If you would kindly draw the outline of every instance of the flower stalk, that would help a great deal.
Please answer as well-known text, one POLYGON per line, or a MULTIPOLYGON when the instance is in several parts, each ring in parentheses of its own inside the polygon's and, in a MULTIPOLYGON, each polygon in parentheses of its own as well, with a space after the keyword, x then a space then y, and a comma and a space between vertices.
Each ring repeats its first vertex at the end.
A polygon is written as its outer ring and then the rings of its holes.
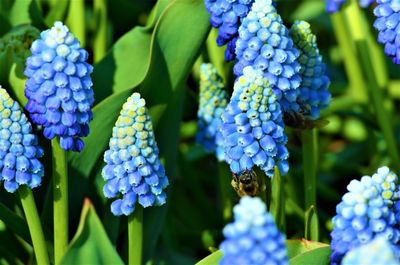
POLYGON ((128 240, 129 260, 129 265, 133 265, 142 264, 143 244, 143 207, 138 205, 135 209, 134 213, 128 217, 128 240))

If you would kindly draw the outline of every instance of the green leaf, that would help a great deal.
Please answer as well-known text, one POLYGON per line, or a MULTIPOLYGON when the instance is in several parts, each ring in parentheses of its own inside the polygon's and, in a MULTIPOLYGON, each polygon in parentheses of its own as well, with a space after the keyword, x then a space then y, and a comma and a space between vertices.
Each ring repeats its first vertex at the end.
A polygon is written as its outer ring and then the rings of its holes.
POLYGON ((219 262, 221 259, 223 255, 221 251, 219 250, 215 252, 214 252, 203 259, 197 263, 195 264, 198 265, 214 265, 219 264, 219 262))
POLYGON ((10 24, 10 26, 15 26, 25 24, 34 24, 38 26, 43 25, 43 23, 39 9, 35 0, 13 1, 0 0, 0 13, 10 24))
POLYGON ((57 1, 56 3, 55 1, 55 6, 52 7, 46 17, 45 20, 46 25, 49 27, 53 26, 54 22, 59 21, 64 21, 70 1, 57 1))
MULTIPOLYGON (((305 253, 307 253, 316 249, 328 247, 329 249, 329 245, 322 243, 313 241, 309 241, 305 239, 288 239, 290 240, 286 240, 286 244, 288 253, 288 256, 290 260, 296 257, 305 253)), ((314 263, 309 263, 312 264, 314 263)))
POLYGON ((26 221, 21 217, 17 215, 7 207, 4 204, 0 203, 0 220, 3 221, 7 228, 27 242, 31 244, 31 239, 26 221))
POLYGON ((306 212, 305 217, 305 236, 307 239, 316 240, 319 238, 319 224, 317 212, 316 207, 312 205, 306 212))
POLYGON ((329 246, 319 248, 315 249, 302 253, 293 258, 289 260, 289 264, 292 265, 308 265, 312 264, 325 265, 329 265, 330 263, 330 258, 331 250, 329 246))
POLYGON ((114 246, 111 243, 105 231, 101 222, 98 217, 94 208, 90 201, 86 198, 84 205, 79 225, 76 234, 73 239, 67 252, 60 263, 63 264, 123 264, 123 262, 116 251, 114 246))

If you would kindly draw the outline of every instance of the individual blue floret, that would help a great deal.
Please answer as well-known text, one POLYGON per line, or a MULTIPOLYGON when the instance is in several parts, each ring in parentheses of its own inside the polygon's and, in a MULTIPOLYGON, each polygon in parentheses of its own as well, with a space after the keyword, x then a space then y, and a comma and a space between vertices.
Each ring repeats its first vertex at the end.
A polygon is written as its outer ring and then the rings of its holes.
POLYGON ((322 60, 322 57, 319 53, 316 41, 316 36, 311 31, 310 24, 304 21, 295 21, 290 30, 290 34, 294 42, 294 46, 300 53, 298 60, 301 66, 300 72, 302 81, 299 88, 300 94, 297 101, 300 105, 301 111, 304 115, 310 117, 311 119, 315 119, 319 118, 321 110, 327 107, 331 99, 331 95, 328 89, 330 84, 330 81, 328 77, 325 73, 326 67, 322 60))
POLYGON ((219 264, 224 265, 237 265, 241 264, 262 265, 266 264, 277 265, 284 265, 288 264, 288 258, 285 243, 285 237, 278 229, 274 222, 272 215, 266 211, 266 206, 259 197, 250 197, 246 196, 241 198, 240 202, 233 208, 234 218, 234 222, 226 225, 223 230, 225 240, 221 243, 220 248, 223 256, 219 264))
POLYGON ((232 96, 222 116, 223 123, 221 128, 221 132, 224 140, 223 144, 225 152, 225 160, 230 166, 231 171, 236 174, 240 174, 247 170, 251 170, 255 166, 260 167, 269 177, 273 176, 274 166, 277 165, 282 175, 287 174, 289 166, 287 160, 289 155, 285 145, 287 142, 287 137, 284 132, 284 127, 280 105, 275 95, 269 85, 268 80, 264 78, 261 70, 255 70, 249 66, 243 70, 243 75, 236 80, 232 96))
POLYGON ((334 227, 331 235, 332 239, 331 246, 332 250, 331 259, 331 264, 336 265, 340 264, 344 255, 349 251, 355 248, 368 243, 378 236, 383 238, 392 244, 397 257, 399 257, 400 251, 399 243, 400 241, 400 215, 399 188, 396 184, 398 177, 386 167, 380 167, 372 177, 364 176, 360 180, 352 180, 347 187, 348 191, 342 198, 342 201, 337 205, 336 210, 337 214, 333 218, 333 223, 334 227))
MULTIPOLYGON (((326 6, 326 11, 329 13, 334 13, 338 12, 341 7, 346 1, 347 0, 325 0, 326 6)), ((371 5, 375 0, 359 0, 359 5, 364 8, 365 8, 371 5)))
POLYGON ((247 16, 243 20, 239 30, 239 38, 236 43, 236 48, 237 62, 234 67, 234 73, 239 77, 243 72, 243 67, 250 66, 262 70, 265 76, 269 81, 270 85, 280 102, 284 112, 291 110, 297 112, 300 110, 299 106, 296 101, 299 94, 299 87, 301 83, 301 78, 299 74, 301 67, 297 60, 299 56, 299 51, 293 47, 293 43, 288 30, 284 25, 281 18, 277 13, 275 8, 271 0, 256 0, 247 16))
POLYGON ((114 128, 109 144, 109 148, 104 155, 104 160, 106 164, 102 171, 102 176, 106 182, 103 189, 105 197, 110 198, 118 198, 111 203, 111 210, 114 215, 129 215, 134 211, 136 202, 145 207, 163 205, 166 201, 166 194, 164 190, 168 185, 168 179, 159 158, 159 151, 156 144, 153 131, 151 119, 145 106, 145 101, 138 93, 134 93, 123 106, 114 128))
POLYGON ((4 181, 4 188, 9 192, 14 192, 22 185, 26 185, 31 189, 41 185, 41 179, 44 174, 44 169, 42 164, 38 159, 43 156, 43 150, 38 144, 37 136, 32 133, 32 127, 30 123, 17 102, 11 98, 5 89, 0 87, 0 181, 4 181))
POLYGON ((240 24, 242 19, 247 15, 254 0, 204 0, 205 5, 207 10, 210 14, 210 23, 214 28, 218 28, 218 32, 217 43, 220 46, 227 44, 227 48, 225 52, 225 60, 228 61, 233 60, 235 57, 234 50, 235 46, 236 38, 238 34, 238 28, 240 24))
POLYGON ((25 94, 28 99, 26 108, 29 112, 33 122, 44 127, 44 136, 49 140, 59 135, 61 147, 65 150, 80 151, 85 147, 81 138, 87 136, 89 132, 89 122, 92 118, 92 114, 91 107, 94 101, 92 86, 91 74, 93 67, 86 62, 88 58, 88 53, 84 49, 80 48, 80 43, 67 27, 60 22, 55 22, 54 26, 50 29, 44 31, 40 34, 40 38, 32 43, 31 49, 32 55, 27 59, 24 73, 28 78, 25 89, 25 94))
POLYGON ((216 70, 212 64, 202 64, 200 70, 200 82, 199 109, 197 114, 198 118, 198 131, 196 135, 196 141, 204 146, 208 152, 215 152, 216 155, 219 161, 224 161, 224 151, 222 145, 223 141, 220 129, 222 122, 221 116, 226 106, 227 106, 229 97, 227 93, 224 89, 224 85, 221 77, 217 74, 216 70))
POLYGON ((378 38, 378 42, 384 45, 384 50, 387 56, 391 57, 393 62, 396 64, 400 64, 400 0, 377 0, 377 4, 378 4, 374 10, 374 13, 377 18, 374 23, 374 27, 379 31, 378 38))
POLYGON ((359 264, 366 265, 380 265, 378 264, 387 265, 400 265, 399 259, 397 259, 393 250, 393 246, 385 239, 380 237, 376 237, 375 239, 368 243, 355 248, 348 252, 344 257, 341 265, 355 265, 359 264))

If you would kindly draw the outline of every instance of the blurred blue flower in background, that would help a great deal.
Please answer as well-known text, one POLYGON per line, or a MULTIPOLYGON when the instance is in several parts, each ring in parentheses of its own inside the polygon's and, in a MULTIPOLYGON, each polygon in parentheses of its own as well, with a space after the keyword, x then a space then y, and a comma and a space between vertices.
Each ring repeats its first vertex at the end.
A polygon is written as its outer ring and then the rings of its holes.
POLYGON ((44 31, 40 34, 40 38, 32 43, 31 49, 32 55, 27 59, 24 73, 28 78, 26 85, 25 94, 28 99, 26 108, 29 112, 33 122, 44 127, 44 136, 49 140, 59 135, 61 147, 65 150, 80 151, 84 148, 84 143, 80 138, 88 135, 89 131, 89 122, 92 118, 91 107, 94 101, 92 86, 91 74, 93 67, 86 62, 88 58, 88 53, 84 49, 80 48, 80 43, 67 27, 60 22, 55 22, 54 26, 50 29, 44 31))
POLYGON ((202 64, 200 70, 200 82, 199 105, 199 109, 197 114, 198 118, 198 131, 196 135, 196 141, 204 146, 208 152, 215 152, 216 155, 219 161, 224 161, 224 151, 222 146, 223 142, 222 136, 220 130, 222 122, 221 116, 225 108, 228 103, 229 97, 227 93, 224 89, 223 81, 212 64, 202 64))
POLYGON ((273 176, 275 164, 283 175, 288 172, 289 167, 287 159, 289 155, 286 147, 287 137, 284 132, 284 127, 281 109, 276 97, 269 85, 268 80, 264 77, 261 70, 256 70, 249 66, 243 69, 243 75, 236 80, 233 93, 229 103, 222 116, 223 123, 221 128, 221 132, 224 140, 223 144, 225 152, 225 160, 230 166, 231 171, 236 174, 240 174, 247 170, 251 170, 255 165, 259 167, 269 176, 273 176))
POLYGON ((400 0, 377 0, 378 4, 374 10, 374 13, 377 18, 374 23, 374 27, 379 31, 378 38, 378 42, 384 45, 384 50, 387 55, 392 58, 392 61, 396 64, 400 64, 400 0))
POLYGON ((17 102, 11 98, 5 89, 0 87, 0 181, 4 181, 4 188, 9 192, 14 192, 18 189, 20 185, 26 185, 30 188, 35 188, 41 184, 41 179, 44 174, 44 169, 42 164, 38 159, 43 156, 43 150, 38 144, 37 136, 32 133, 32 127, 30 123, 17 102))
MULTIPOLYGON (((326 5, 326 9, 328 13, 334 13, 338 12, 341 7, 346 1, 347 0, 325 0, 326 5)), ((359 0, 359 5, 364 8, 365 8, 371 5, 375 0, 359 0)))
POLYGON ((104 160, 106 164, 102 171, 102 176, 106 182, 103 189, 105 197, 110 198, 118 198, 111 203, 111 210, 114 215, 129 215, 134 211, 136 202, 145 207, 163 205, 166 201, 166 194, 164 190, 168 185, 168 179, 159 158, 159 152, 155 140, 151 119, 145 106, 145 101, 138 93, 134 93, 123 106, 112 133, 112 137, 109 143, 109 149, 104 154, 104 160))
POLYGON ((239 38, 236 43, 236 48, 237 62, 234 67, 234 73, 239 77, 243 72, 244 67, 251 66, 256 69, 262 70, 265 78, 267 78, 272 89, 277 96, 280 102, 282 110, 285 112, 289 110, 297 112, 300 110, 299 106, 296 101, 298 97, 299 93, 298 89, 301 83, 300 71, 301 67, 298 61, 299 53, 294 47, 288 30, 284 25, 273 4, 272 0, 256 0, 250 12, 243 20, 239 30, 239 38))
POLYGON ((300 94, 297 101, 300 105, 301 111, 304 115, 314 119, 319 118, 321 110, 327 107, 331 99, 331 95, 328 89, 330 84, 330 81, 328 77, 325 73, 326 67, 322 60, 322 57, 319 53, 316 41, 316 36, 311 32, 310 23, 303 21, 295 21, 290 30, 290 34, 293 40, 295 48, 301 53, 298 60, 301 66, 300 75, 301 73, 301 84, 299 88, 300 94))
POLYGON ((214 28, 218 28, 218 32, 217 43, 220 46, 227 44, 227 48, 225 52, 225 60, 228 61, 235 59, 235 55, 234 53, 236 38, 238 34, 238 28, 241 22, 241 19, 245 17, 249 11, 252 4, 253 4, 254 0, 204 0, 205 5, 207 10, 210 14, 210 23, 214 28))
POLYGON ((287 252, 285 242, 285 237, 278 229, 273 219, 272 215, 268 213, 265 205, 259 197, 250 197, 246 196, 241 198, 240 203, 233 207, 234 218, 234 222, 226 225, 223 230, 225 240, 221 243, 220 248, 223 256, 219 264, 223 265, 248 264, 256 265, 260 264, 283 265, 288 264, 287 252))
POLYGON ((349 251, 361 245, 365 245, 378 236, 388 240, 393 246, 397 257, 399 257, 400 249, 398 245, 400 238, 400 214, 399 189, 396 183, 398 179, 397 175, 392 172, 386 167, 380 167, 372 177, 364 176, 360 180, 352 180, 347 187, 348 191, 342 198, 342 201, 337 205, 336 210, 337 214, 332 219, 334 227, 331 233, 332 240, 331 245, 332 250, 331 261, 331 265, 339 265, 344 255, 349 251))
POLYGON ((400 261, 396 258, 393 250, 393 246, 385 239, 381 237, 376 237, 375 239, 368 243, 355 248, 348 252, 344 257, 341 265, 355 265, 359 264, 366 265, 380 265, 378 264, 387 265, 400 265, 400 261))

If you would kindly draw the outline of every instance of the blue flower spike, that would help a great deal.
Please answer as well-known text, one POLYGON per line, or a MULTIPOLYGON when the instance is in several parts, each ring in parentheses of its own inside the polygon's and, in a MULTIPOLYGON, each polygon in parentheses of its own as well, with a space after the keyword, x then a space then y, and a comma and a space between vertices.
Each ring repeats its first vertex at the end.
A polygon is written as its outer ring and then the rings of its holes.
POLYGON ((221 117, 224 110, 228 103, 229 97, 226 91, 225 92, 223 81, 212 64, 202 64, 200 70, 200 82, 199 109, 197 114, 198 118, 198 131, 196 135, 196 141, 204 146, 208 152, 215 152, 216 155, 219 161, 224 161, 224 151, 222 146, 223 142, 222 136, 220 130, 222 123, 221 117))
POLYGON ((295 21, 290 30, 290 34, 293 40, 295 48, 301 53, 298 60, 301 66, 300 72, 302 81, 299 88, 300 94, 297 101, 300 105, 301 111, 304 115, 310 117, 311 119, 315 119, 319 118, 321 110, 327 107, 331 99, 331 95, 328 89, 330 84, 330 81, 328 77, 325 73, 326 67, 322 60, 322 57, 319 53, 316 41, 316 36, 311 32, 310 23, 303 21, 295 21))
POLYGON ((282 175, 285 175, 288 171, 289 167, 287 159, 289 155, 286 147, 287 137, 284 132, 284 127, 280 105, 267 80, 263 75, 262 70, 256 70, 249 66, 243 70, 243 75, 236 80, 233 93, 229 103, 222 116, 223 123, 221 128, 221 132, 224 140, 223 144, 225 152, 225 160, 230 166, 231 171, 236 174, 241 174, 247 170, 251 170, 254 166, 258 166, 264 171, 267 176, 272 177, 274 172, 274 166, 277 165, 282 175))
POLYGON ((384 45, 384 50, 386 55, 392 58, 392 61, 396 64, 400 64, 400 0, 377 0, 377 5, 375 9, 374 8, 374 13, 377 18, 374 23, 374 27, 379 31, 378 36, 378 42, 384 45))
MULTIPOLYGON (((326 6, 326 11, 329 13, 335 13, 339 11, 341 7, 346 1, 347 0, 325 0, 326 6)), ((370 6, 375 0, 359 0, 359 4, 362 8, 366 8, 370 6)))
POLYGON ((109 143, 109 148, 104 155, 104 160, 106 164, 102 171, 102 176, 106 182, 103 189, 105 197, 110 198, 116 198, 111 205, 111 210, 113 214, 117 216, 124 215, 128 216, 134 211, 136 202, 145 207, 163 205, 166 201, 166 194, 164 190, 168 185, 168 179, 159 158, 159 151, 157 146, 155 140, 151 119, 145 106, 145 100, 141 98, 139 93, 134 93, 123 106, 112 133, 112 137, 109 143))
POLYGON ((44 174, 44 168, 42 164, 38 159, 43 156, 43 149, 38 144, 37 136, 33 134, 31 125, 18 103, 11 98, 5 89, 0 86, 0 181, 4 181, 4 188, 9 192, 13 193, 22 185, 26 185, 31 189, 41 185, 41 179, 44 174))
POLYGON ((256 0, 253 5, 250 12, 243 20, 239 30, 239 37, 236 43, 236 48, 237 62, 234 67, 234 73, 238 76, 242 75, 243 69, 247 66, 251 66, 256 69, 262 70, 265 76, 269 81, 271 87, 278 98, 284 112, 289 110, 297 112, 300 110, 299 106, 296 101, 299 94, 299 87, 301 83, 301 78, 300 74, 301 67, 298 61, 299 52, 294 46, 288 30, 284 25, 273 4, 272 0, 256 0))
POLYGON ((218 36, 216 41, 219 46, 227 44, 227 48, 225 52, 225 60, 230 61, 235 59, 235 45, 238 34, 238 29, 240 25, 241 21, 249 12, 254 0, 204 0, 205 5, 207 10, 210 14, 210 22, 213 27, 218 29, 218 36))
POLYGON ((25 89, 25 94, 28 99, 26 108, 29 113, 31 118, 34 123, 44 127, 43 135, 48 139, 52 139, 59 135, 61 147, 65 150, 80 151, 84 148, 84 144, 81 138, 87 136, 89 132, 89 123, 92 118, 92 114, 91 107, 94 101, 92 86, 91 74, 93 67, 86 62, 88 58, 88 52, 81 48, 79 42, 75 36, 71 33, 67 27, 60 22, 55 22, 52 28, 41 32, 40 37, 32 43, 31 49, 32 55, 27 59, 24 73, 28 78, 25 89))
POLYGON ((375 237, 381 237, 388 241, 393 247, 397 257, 399 257, 400 249, 398 245, 400 241, 400 215, 399 188, 396 183, 398 179, 397 175, 390 171, 388 167, 381 167, 372 176, 364 176, 359 180, 352 180, 347 187, 348 191, 342 198, 342 201, 337 205, 336 210, 337 214, 333 218, 333 223, 334 227, 331 235, 332 239, 331 246, 332 250, 331 259, 331 265, 340 265, 344 255, 351 250, 371 242, 375 237))
POLYGON ((278 229, 271 214, 267 212, 266 207, 260 198, 256 197, 250 197, 246 196, 241 198, 240 202, 233 208, 234 218, 234 222, 226 225, 223 231, 225 239, 220 246, 223 256, 219 264, 224 265, 236 265, 243 264, 262 265, 266 264, 277 265, 284 265, 288 264, 288 258, 285 243, 285 237, 278 229))
POLYGON ((369 243, 360 246, 348 252, 343 259, 341 265, 354 265, 358 264, 367 265, 376 265, 380 264, 385 265, 400 265, 400 261, 396 257, 392 245, 388 241, 381 237, 377 237, 369 243))

